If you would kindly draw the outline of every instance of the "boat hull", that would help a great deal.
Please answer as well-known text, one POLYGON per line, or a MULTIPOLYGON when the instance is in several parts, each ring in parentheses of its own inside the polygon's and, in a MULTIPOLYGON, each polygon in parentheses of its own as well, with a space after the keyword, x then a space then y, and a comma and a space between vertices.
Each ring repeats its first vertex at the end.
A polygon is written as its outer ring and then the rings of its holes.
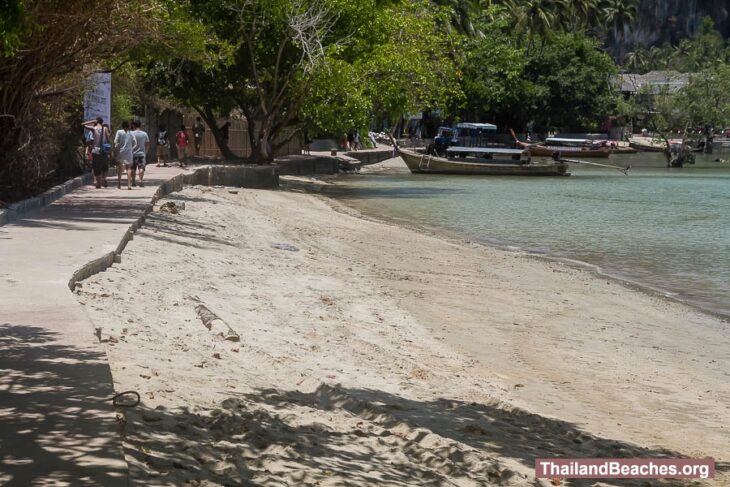
POLYGON ((661 147, 659 146, 643 144, 635 142, 630 142, 630 147, 631 147, 639 151, 646 152, 662 152, 666 151, 666 147, 664 146, 661 147))
POLYGON ((575 148, 559 146, 554 146, 534 145, 518 142, 518 147, 528 150, 532 156, 543 157, 551 157, 556 153, 560 153, 563 157, 578 158, 608 158, 610 154, 610 149, 591 149, 575 148))
POLYGON ((566 176, 570 175, 567 164, 563 162, 547 162, 518 164, 513 161, 506 161, 502 163, 455 161, 406 149, 400 149, 397 151, 412 173, 451 174, 497 176, 566 176))

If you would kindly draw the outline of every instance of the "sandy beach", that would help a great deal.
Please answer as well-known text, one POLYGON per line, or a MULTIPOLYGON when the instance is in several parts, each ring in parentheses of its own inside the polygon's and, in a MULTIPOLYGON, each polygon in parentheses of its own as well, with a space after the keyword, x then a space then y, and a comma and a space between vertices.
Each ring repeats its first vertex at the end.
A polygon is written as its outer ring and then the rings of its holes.
MULTIPOLYGON (((713 456, 719 463, 718 485, 727 485, 730 456, 730 340, 727 322, 676 303, 645 294, 581 269, 365 218, 332 200, 303 192, 192 187, 158 202, 185 206, 178 213, 155 210, 124 251, 122 262, 84 282, 76 295, 100 330, 112 369, 115 391, 139 391, 141 405, 119 409, 132 485, 303 485, 412 486, 533 485, 535 457, 586 457, 713 456)), ((625 481, 616 485, 642 485, 625 481)))

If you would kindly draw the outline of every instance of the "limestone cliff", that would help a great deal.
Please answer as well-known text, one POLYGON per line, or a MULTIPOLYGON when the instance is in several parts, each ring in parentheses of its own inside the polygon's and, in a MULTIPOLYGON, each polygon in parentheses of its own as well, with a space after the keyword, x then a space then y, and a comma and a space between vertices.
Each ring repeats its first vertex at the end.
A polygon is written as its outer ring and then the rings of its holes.
POLYGON ((715 20, 716 26, 726 38, 730 36, 730 0, 640 0, 639 14, 635 22, 626 29, 624 47, 630 50, 639 43, 649 46, 667 43, 675 45, 683 38, 693 35, 705 16, 709 16, 715 20))

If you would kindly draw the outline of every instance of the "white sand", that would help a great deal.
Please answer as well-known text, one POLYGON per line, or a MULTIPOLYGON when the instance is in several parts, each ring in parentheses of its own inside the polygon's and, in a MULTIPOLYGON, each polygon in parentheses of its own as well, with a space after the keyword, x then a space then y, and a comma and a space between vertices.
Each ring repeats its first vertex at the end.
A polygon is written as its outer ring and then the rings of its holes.
POLYGON ((127 412, 125 447, 134 485, 334 485, 519 485, 532 483, 535 456, 596 457, 653 456, 671 452, 730 461, 730 341, 726 322, 563 265, 433 236, 362 218, 321 197, 291 192, 215 189, 192 187, 165 200, 187 205, 179 215, 155 212, 125 250, 122 263, 85 282, 78 296, 104 334, 117 391, 138 390, 144 402, 127 412), (195 310, 201 303, 222 319, 209 332, 195 310), (240 335, 240 342, 227 341, 216 334, 224 322, 240 335))

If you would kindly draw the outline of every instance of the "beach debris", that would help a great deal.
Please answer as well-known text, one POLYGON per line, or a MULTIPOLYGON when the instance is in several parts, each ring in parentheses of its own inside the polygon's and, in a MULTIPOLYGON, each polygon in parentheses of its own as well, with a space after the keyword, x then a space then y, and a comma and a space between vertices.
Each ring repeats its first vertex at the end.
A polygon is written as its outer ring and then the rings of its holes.
POLYGON ((219 359, 220 361, 221 357, 221 356, 219 352, 216 352, 212 354, 213 358, 219 359))
POLYGON ((231 194, 238 194, 238 190, 234 190, 230 189, 227 191, 231 194))
POLYGON ((276 249, 294 252, 298 252, 299 250, 298 248, 290 244, 286 243, 276 243, 271 245, 272 247, 276 249))
POLYGON ((189 296, 188 298, 198 303, 195 308, 197 315, 205 327, 210 331, 220 336, 225 340, 236 342, 240 342, 240 337, 228 324, 212 311, 196 297, 189 296))
POLYGON ((174 214, 179 214, 179 212, 185 209, 185 202, 181 202, 177 203, 169 201, 160 206, 159 211, 174 214))

